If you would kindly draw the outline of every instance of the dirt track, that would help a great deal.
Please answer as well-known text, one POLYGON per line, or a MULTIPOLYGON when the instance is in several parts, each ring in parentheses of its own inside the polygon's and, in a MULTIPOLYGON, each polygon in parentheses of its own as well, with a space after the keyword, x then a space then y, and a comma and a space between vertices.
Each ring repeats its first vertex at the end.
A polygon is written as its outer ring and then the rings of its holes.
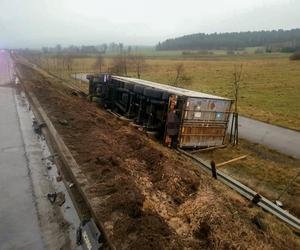
POLYGON ((27 66, 17 65, 22 75, 22 80, 37 97, 84 173, 88 181, 87 193, 98 219, 102 221, 111 240, 115 245, 117 249, 254 249, 295 249, 300 247, 299 239, 284 225, 255 207, 249 206, 248 202, 221 184, 214 181, 200 170, 196 169, 186 160, 182 158, 172 151, 149 139, 142 133, 85 100, 75 95, 67 88, 59 84, 52 78, 47 78, 27 66), (270 225, 263 231, 250 221, 259 213, 264 223, 270 225))

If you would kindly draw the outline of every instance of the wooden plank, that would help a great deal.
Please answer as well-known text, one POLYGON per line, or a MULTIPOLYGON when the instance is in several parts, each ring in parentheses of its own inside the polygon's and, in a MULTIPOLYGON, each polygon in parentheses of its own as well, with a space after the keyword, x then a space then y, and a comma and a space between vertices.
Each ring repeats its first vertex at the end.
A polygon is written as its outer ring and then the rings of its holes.
POLYGON ((220 167, 236 161, 244 159, 249 155, 242 155, 244 156, 240 156, 224 162, 217 164, 217 167, 220 167))
POLYGON ((202 148, 202 149, 195 150, 189 153, 195 154, 193 153, 196 153, 203 152, 212 150, 217 149, 224 148, 228 145, 220 145, 218 146, 210 147, 206 148, 202 148))

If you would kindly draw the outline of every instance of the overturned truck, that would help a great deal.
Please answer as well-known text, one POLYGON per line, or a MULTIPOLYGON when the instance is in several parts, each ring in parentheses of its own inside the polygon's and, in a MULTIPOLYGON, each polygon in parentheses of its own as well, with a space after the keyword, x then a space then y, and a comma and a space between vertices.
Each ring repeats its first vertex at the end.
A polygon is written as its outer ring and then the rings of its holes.
POLYGON ((120 115, 127 119, 130 119, 135 124, 143 127, 147 132, 156 134, 162 140, 164 145, 183 148, 196 148, 216 146, 224 144, 225 137, 230 115, 232 100, 225 98, 185 89, 134 78, 114 76, 107 74, 99 75, 88 75, 89 85, 89 95, 92 100, 120 115))

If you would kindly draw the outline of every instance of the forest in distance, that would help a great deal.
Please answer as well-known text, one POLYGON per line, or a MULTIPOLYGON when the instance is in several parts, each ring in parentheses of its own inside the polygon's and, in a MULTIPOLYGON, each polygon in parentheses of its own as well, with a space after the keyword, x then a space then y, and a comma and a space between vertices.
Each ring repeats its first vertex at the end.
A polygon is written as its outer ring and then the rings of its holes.
POLYGON ((243 49, 249 47, 265 47, 267 52, 279 51, 280 52, 294 52, 300 50, 300 29, 281 30, 263 31, 257 31, 222 33, 213 33, 209 34, 201 33, 187 35, 159 42, 156 46, 156 50, 206 50, 221 49, 232 50, 243 49))

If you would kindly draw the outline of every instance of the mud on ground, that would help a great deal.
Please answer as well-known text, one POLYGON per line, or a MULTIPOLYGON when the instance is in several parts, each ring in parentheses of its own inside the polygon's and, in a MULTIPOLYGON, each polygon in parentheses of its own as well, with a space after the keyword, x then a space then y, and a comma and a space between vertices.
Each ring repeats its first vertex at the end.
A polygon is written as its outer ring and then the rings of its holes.
POLYGON ((206 174, 199 169, 194 167, 192 163, 178 155, 173 151, 148 138, 144 134, 91 103, 75 95, 68 89, 53 78, 48 78, 25 65, 17 64, 18 68, 22 76, 22 81, 36 96, 73 155, 88 180, 88 186, 84 187, 86 194, 90 201, 98 220, 102 221, 111 240, 118 249, 296 249, 300 247, 299 238, 287 226, 258 208, 252 206, 244 199, 219 182, 213 180, 206 174), (267 226, 260 230, 253 221, 254 216, 259 216, 262 223, 267 226))

